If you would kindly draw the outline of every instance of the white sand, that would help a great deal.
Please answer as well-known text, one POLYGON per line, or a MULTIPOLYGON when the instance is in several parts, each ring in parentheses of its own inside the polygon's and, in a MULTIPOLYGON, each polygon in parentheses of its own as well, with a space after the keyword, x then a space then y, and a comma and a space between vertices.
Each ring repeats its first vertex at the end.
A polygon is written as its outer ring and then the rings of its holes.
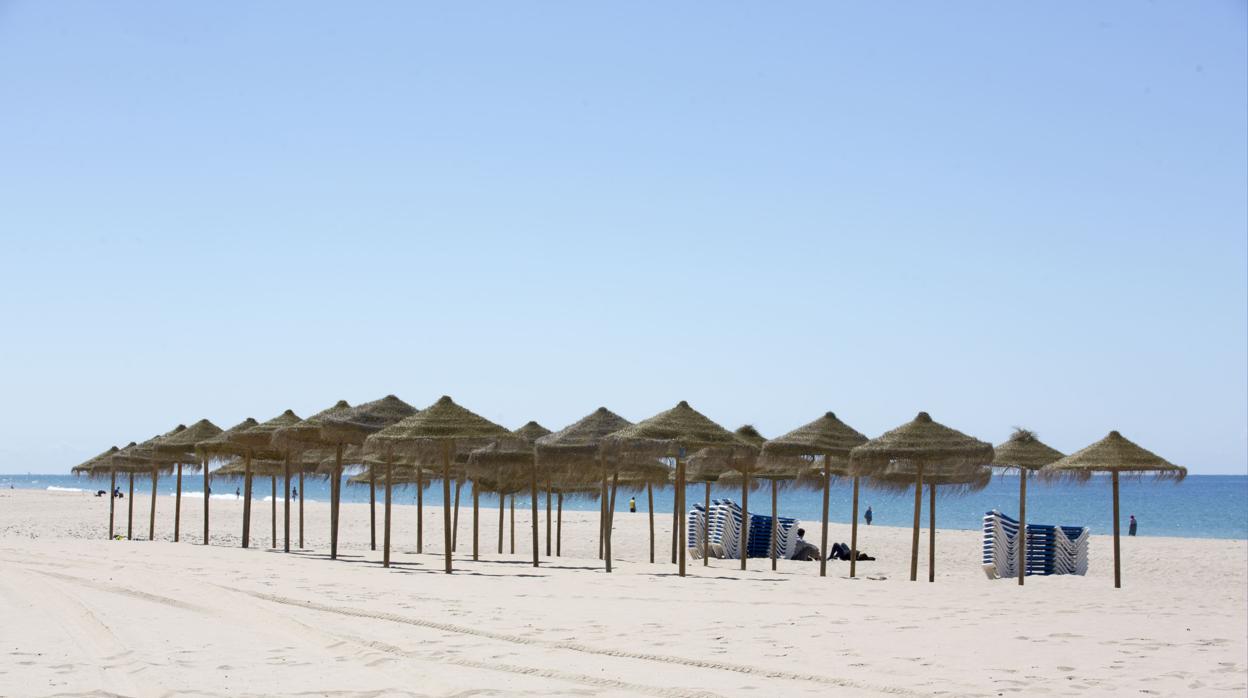
MULTIPOLYGON (((183 502, 183 543, 172 544, 173 499, 159 498, 156 543, 106 541, 108 500, 88 494, 6 490, 0 501, 0 695, 660 695, 1034 695, 1244 695, 1248 687, 1248 542, 1145 537, 1124 539, 1124 589, 1113 590, 1109 537, 1092 538, 1092 570, 1087 577, 1029 578, 1027 585, 985 579, 978 563, 980 536, 973 532, 939 532, 937 583, 908 582, 909 530, 882 527, 860 528, 860 547, 880 559, 860 564, 861 579, 847 579, 847 562, 830 562, 828 579, 817 577, 818 564, 781 561, 776 573, 765 560, 751 560, 748 573, 735 561, 690 562, 688 579, 675 577, 673 564, 648 564, 646 514, 616 516, 616 572, 607 576, 598 562, 595 516, 585 512, 565 512, 563 555, 535 570, 529 563, 528 511, 517 511, 517 555, 497 554, 497 509, 482 508, 482 561, 471 561, 471 505, 461 508, 456 575, 442 574, 440 509, 426 509, 425 554, 415 555, 415 508, 396 506, 394 568, 380 568, 381 553, 368 550, 368 505, 343 505, 343 559, 327 560, 327 505, 308 503, 304 552, 271 552, 268 504, 256 505, 253 550, 238 549, 241 504, 213 499, 213 546, 201 546, 202 508, 198 499, 183 502)), ((659 562, 670 556, 670 514, 656 516, 659 562)), ((137 497, 135 536, 147 537, 147 498, 137 497)), ((831 540, 848 541, 848 526, 834 525, 831 540)), ((818 525, 805 524, 809 540, 818 541, 818 525)))

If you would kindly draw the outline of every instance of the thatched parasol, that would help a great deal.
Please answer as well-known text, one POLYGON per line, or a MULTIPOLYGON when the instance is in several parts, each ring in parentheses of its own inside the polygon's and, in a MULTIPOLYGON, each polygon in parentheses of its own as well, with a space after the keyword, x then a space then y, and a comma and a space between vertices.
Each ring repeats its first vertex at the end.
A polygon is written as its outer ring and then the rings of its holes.
MULTIPOLYGON (((920 412, 915 419, 853 449, 850 455, 851 467, 856 474, 883 475, 889 468, 900 466, 912 469, 915 488, 914 520, 912 536, 911 581, 917 581, 919 530, 924 476, 952 476, 992 462, 993 452, 991 445, 933 421, 926 412, 920 412)), ((934 581, 934 570, 930 570, 929 581, 934 581)), ((934 526, 931 535, 934 540, 934 526)))
MULTIPOLYGON (((538 540, 538 524, 537 491, 539 461, 535 449, 537 440, 550 435, 552 431, 535 421, 531 420, 514 431, 513 434, 523 440, 524 448, 530 455, 528 462, 531 476, 527 478, 531 497, 531 518, 533 549, 533 564, 535 568, 539 565, 538 540)), ((550 557, 551 539, 551 474, 546 472, 547 543, 547 556, 550 557)), ((508 479, 501 472, 493 477, 500 487, 506 486, 508 479)), ((509 481, 518 488, 523 484, 525 477, 509 481)))
MULTIPOLYGON (((379 431, 365 439, 364 451, 389 461, 395 457, 402 457, 412 464, 421 465, 441 460, 443 483, 443 500, 445 572, 452 573, 451 512, 448 505, 450 497, 449 484, 452 455, 457 448, 467 452, 486 446, 493 442, 515 438, 510 431, 458 405, 450 397, 444 396, 428 408, 379 431)), ((385 536, 385 563, 388 564, 389 548, 389 528, 387 524, 385 536)))
MULTIPOLYGON (((285 490, 284 505, 284 552, 290 552, 290 506, 291 492, 290 467, 292 459, 302 452, 325 446, 320 438, 321 429, 327 419, 345 415, 351 406, 344 400, 338 400, 334 405, 311 416, 291 424, 280 426, 272 431, 271 446, 282 453, 287 465, 283 470, 283 477, 285 490)), ((299 502, 298 521, 299 525, 298 548, 303 548, 304 497, 300 495, 299 502)), ((305 468, 298 467, 299 482, 298 487, 301 491, 306 491, 304 479, 305 468)), ((373 499, 370 495, 370 512, 373 507, 373 499)))
POLYGON ((708 447, 720 447, 751 457, 756 450, 733 434, 695 410, 682 400, 675 407, 629 427, 624 428, 606 437, 605 445, 615 452, 641 454, 675 458, 675 479, 674 528, 677 545, 676 554, 680 576, 685 576, 686 561, 685 546, 685 462, 688 451, 708 447))
POLYGON ((156 457, 175 464, 177 477, 176 484, 174 542, 180 541, 180 505, 182 490, 182 473, 184 465, 191 468, 202 467, 204 476, 204 545, 208 540, 208 480, 209 476, 206 461, 199 458, 196 453, 196 444, 222 433, 221 429, 207 419, 201 419, 185 429, 158 439, 152 446, 152 450, 156 457))
MULTIPOLYGON (((553 432, 536 421, 530 421, 513 431, 515 435, 520 437, 531 446, 540 438, 548 435, 553 432)), ((546 510, 546 556, 550 558, 552 549, 552 492, 553 482, 549 475, 545 478, 546 510)), ((536 527, 536 516, 534 524, 536 527)))
POLYGON ((112 464, 112 456, 119 452, 119 447, 113 446, 102 453, 87 460, 71 469, 72 474, 79 476, 94 476, 107 469, 110 475, 110 483, 109 494, 110 498, 109 517, 109 540, 114 537, 114 524, 116 493, 116 472, 112 464))
MULTIPOLYGON (((518 436, 510 440, 491 443, 481 448, 473 450, 468 456, 465 474, 473 483, 473 559, 478 560, 479 512, 479 494, 483 489, 483 483, 494 491, 518 491, 527 483, 532 497, 533 523, 532 527, 533 543, 533 565, 538 566, 538 535, 536 495, 539 478, 549 482, 549 473, 539 471, 531 442, 518 436)), ((500 493, 500 508, 502 502, 500 493)))
POLYGON ((1029 471, 1039 469, 1062 458, 1063 454, 1040 441, 1034 432, 1021 428, 1016 428, 1008 440, 994 448, 994 458, 993 467, 1004 470, 1017 469, 1019 474, 1019 535, 1017 539, 1018 547, 1018 585, 1023 586, 1026 574, 1026 491, 1029 471))
MULTIPOLYGON (((709 566, 710 555, 709 528, 710 496, 711 483, 741 484, 744 528, 748 536, 748 492, 753 485, 750 476, 754 459, 753 454, 744 457, 735 453, 734 448, 708 447, 699 450, 687 460, 687 481, 692 482, 702 482, 704 487, 703 547, 702 558, 705 566, 709 566)), ((767 441, 754 426, 746 424, 733 431, 740 440, 756 448, 760 448, 767 441)), ((775 480, 772 480, 773 526, 776 513, 775 480)), ((743 545, 741 559, 742 569, 746 568, 747 553, 743 545)), ((772 555, 773 570, 775 566, 775 536, 773 535, 772 555)))
POLYGON ((1091 445, 1042 468, 1039 473, 1046 478, 1071 479, 1085 484, 1095 472, 1110 472, 1112 485, 1114 569, 1115 588, 1121 588, 1120 545, 1119 481, 1121 473, 1138 477, 1152 475, 1161 480, 1181 481, 1186 477, 1187 469, 1171 463, 1125 438, 1118 431, 1111 431, 1105 438, 1091 445))
MULTIPOLYGON (((343 448, 348 445, 361 446, 369 436, 418 412, 415 408, 393 395, 388 395, 380 399, 359 405, 342 414, 333 414, 324 418, 320 433, 321 443, 335 447, 335 458, 333 468, 330 474, 331 494, 331 559, 337 558, 340 500, 342 477, 343 448)), ((423 547, 418 544, 418 551, 423 547)))
MULTIPOLYGON (((226 432, 226 438, 236 452, 244 456, 244 501, 242 547, 248 549, 250 541, 251 507, 253 487, 252 461, 258 458, 269 460, 277 460, 282 457, 281 453, 272 448, 272 436, 277 429, 296 423, 301 420, 293 411, 287 410, 273 418, 243 430, 226 432)), ((276 537, 276 497, 272 504, 273 536, 275 542, 276 537)))
MULTIPOLYGON (((173 436, 186 429, 185 425, 179 424, 171 431, 143 442, 134 447, 119 452, 113 456, 115 466, 130 473, 132 482, 133 474, 139 472, 151 473, 151 495, 149 525, 149 541, 154 539, 154 531, 159 472, 172 472, 172 465, 155 453, 153 446, 159 439, 173 436)), ((132 501, 130 511, 134 510, 132 501)))
MULTIPOLYGON (((828 552, 829 499, 832 478, 850 476, 848 463, 851 450, 867 442, 867 437, 844 423, 831 410, 817 419, 766 443, 762 447, 759 463, 760 477, 767 477, 770 472, 794 477, 801 484, 817 482, 823 492, 820 575, 825 577, 828 552), (812 482, 808 477, 813 474, 817 479, 812 482)), ((851 522, 851 556, 850 577, 855 575, 859 479, 853 475, 853 492, 851 522)), ((773 513, 773 539, 776 526, 773 513)))

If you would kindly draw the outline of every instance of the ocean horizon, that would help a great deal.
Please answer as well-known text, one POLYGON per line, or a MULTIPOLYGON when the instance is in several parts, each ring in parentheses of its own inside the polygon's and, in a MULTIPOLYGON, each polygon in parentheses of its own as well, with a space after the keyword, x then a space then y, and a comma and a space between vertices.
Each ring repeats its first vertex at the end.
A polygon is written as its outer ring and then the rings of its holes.
MULTIPOLYGON (((1128 517, 1134 514, 1139 524, 1139 535, 1248 540, 1248 475, 1190 475, 1182 482, 1125 479, 1120 482, 1120 510, 1124 535, 1128 517)), ((1086 483, 1046 483, 1034 477, 1028 480, 1028 523, 1085 526, 1094 534, 1112 533, 1112 504, 1109 477, 1097 476, 1086 483)), ((962 495, 943 496, 937 491, 937 528, 957 530, 980 530, 984 513, 994 509, 1014 518, 1018 513, 1018 479, 1014 474, 997 475, 983 491, 962 495)), ((860 515, 871 505, 876 525, 911 526, 913 517, 913 492, 882 491, 865 485, 860 490, 860 515)), ((108 478, 82 477, 66 474, 0 474, 0 489, 31 489, 88 493, 108 488, 108 478)), ((822 491, 781 487, 778 514, 816 523, 822 516, 822 491)), ((853 497, 847 484, 833 485, 830 497, 830 519, 834 522, 848 521, 853 497)), ((329 501, 329 480, 322 478, 305 478, 307 501, 329 501)), ((639 514, 646 511, 646 492, 620 490, 614 509, 627 515, 630 497, 635 497, 639 514)), ((215 479, 212 499, 234 499, 239 479, 215 479)), ((567 495, 563 507, 568 510, 597 511, 597 501, 583 495, 567 495)), ((750 511, 770 514, 770 490, 765 488, 750 493, 750 511)), ((202 474, 183 475, 183 497, 203 497, 202 474)), ((654 491, 655 514, 671 514, 673 489, 667 488, 654 491)), ((415 487, 399 485, 392 493, 392 501, 399 506, 415 505, 415 487)), ((368 486, 344 485, 343 502, 368 502, 368 486)), ((740 500, 740 487, 711 487, 711 497, 740 500)), ((258 476, 252 497, 261 502, 270 500, 270 485, 258 476)), ((442 503, 441 485, 426 488, 423 502, 435 507, 442 503)), ((161 476, 157 491, 172 498, 176 488, 175 477, 161 476)), ((686 499, 691 505, 704 500, 703 484, 690 485, 686 499)), ((136 494, 150 491, 150 475, 135 478, 136 494)), ((471 507, 471 483, 465 483, 460 495, 461 505, 471 507)), ((517 509, 529 509, 527 492, 516 495, 517 509)), ((482 493, 482 506, 496 506, 497 495, 482 493)), ((118 486, 125 492, 129 484, 119 475, 118 486)), ((923 522, 926 527, 928 498, 925 492, 923 522)), ((545 509, 544 493, 539 492, 539 508, 545 509)))

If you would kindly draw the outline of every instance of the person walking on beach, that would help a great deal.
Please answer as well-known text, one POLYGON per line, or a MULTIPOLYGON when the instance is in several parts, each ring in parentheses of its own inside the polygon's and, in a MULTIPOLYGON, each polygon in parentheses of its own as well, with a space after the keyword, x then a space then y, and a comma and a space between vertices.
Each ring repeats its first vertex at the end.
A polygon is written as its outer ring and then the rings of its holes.
POLYGON ((299 492, 296 486, 293 489, 292 499, 297 500, 298 500, 299 496, 299 492))
POLYGON ((1128 536, 1136 536, 1137 532, 1137 522, 1135 517, 1132 514, 1129 518, 1128 536))
POLYGON ((872 524, 873 516, 872 508, 869 504, 864 515, 864 520, 869 527, 872 524))
POLYGON ((241 494, 240 489, 236 487, 236 499, 237 499, 241 498, 241 494))
POLYGON ((629 509, 630 513, 636 513, 636 502, 635 497, 630 497, 629 504, 629 509))

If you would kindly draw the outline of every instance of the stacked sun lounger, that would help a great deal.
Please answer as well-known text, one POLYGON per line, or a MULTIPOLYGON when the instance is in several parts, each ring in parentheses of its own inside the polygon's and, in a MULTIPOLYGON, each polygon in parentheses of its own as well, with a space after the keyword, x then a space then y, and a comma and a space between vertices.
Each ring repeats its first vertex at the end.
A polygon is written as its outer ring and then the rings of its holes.
MULTIPOLYGON (((1088 563, 1088 542, 1089 530, 1085 527, 1026 524, 1026 552, 1025 575, 1086 574, 1088 563)), ((1018 546, 1019 522, 993 509, 983 518, 983 562, 985 570, 992 576, 1003 578, 1018 578, 1018 546)))
MULTIPOLYGON (((694 504, 689 513, 689 539, 691 547, 702 548, 704 516, 709 518, 709 534, 711 543, 722 545, 726 556, 730 558, 740 558, 742 530, 742 513, 738 504, 728 499, 712 500, 708 517, 701 504, 694 504)), ((749 557, 770 557, 771 516, 751 513, 746 548, 749 557)), ((777 520, 778 528, 777 557, 790 558, 796 550, 798 520, 780 516, 777 520)))

